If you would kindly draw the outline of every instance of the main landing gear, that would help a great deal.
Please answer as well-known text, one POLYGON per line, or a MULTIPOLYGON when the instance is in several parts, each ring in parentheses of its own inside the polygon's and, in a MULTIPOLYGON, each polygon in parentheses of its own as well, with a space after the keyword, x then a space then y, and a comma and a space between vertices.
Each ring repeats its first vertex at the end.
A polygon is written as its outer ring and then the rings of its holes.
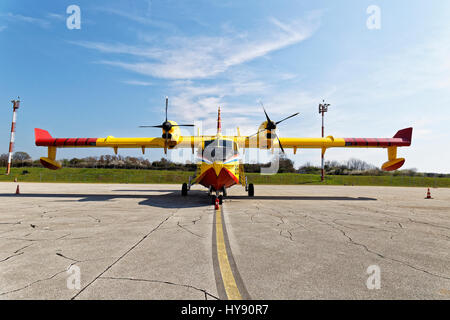
POLYGON ((245 177, 245 189, 248 193, 249 198, 254 196, 254 187, 253 183, 248 184, 247 181, 247 177, 245 177))
POLYGON ((248 195, 249 197, 253 197, 254 195, 254 186, 251 182, 248 186, 248 195))
POLYGON ((189 190, 190 190, 192 183, 191 185, 192 180, 196 177, 189 176, 189 183, 184 183, 182 184, 181 195, 183 196, 187 196, 189 190))
POLYGON ((183 183, 182 186, 181 195, 183 196, 187 196, 188 190, 188 188, 187 183, 183 183))

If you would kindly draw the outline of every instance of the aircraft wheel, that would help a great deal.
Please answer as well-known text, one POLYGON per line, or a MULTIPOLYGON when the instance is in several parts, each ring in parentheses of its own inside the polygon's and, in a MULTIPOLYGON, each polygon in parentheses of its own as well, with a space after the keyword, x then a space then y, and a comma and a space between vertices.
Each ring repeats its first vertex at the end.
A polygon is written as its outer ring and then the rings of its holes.
POLYGON ((254 195, 254 186, 251 182, 248 186, 248 195, 249 197, 253 197, 254 195))
POLYGON ((182 196, 187 196, 188 191, 187 184, 185 183, 183 183, 181 193, 182 196))
POLYGON ((215 205, 216 197, 217 196, 213 195, 211 197, 211 202, 214 206, 215 205))
POLYGON ((222 205, 223 200, 223 196, 221 195, 219 195, 219 204, 222 205))
POLYGON ((222 192, 224 197, 228 196, 227 195, 227 191, 225 187, 223 187, 223 191, 222 192))

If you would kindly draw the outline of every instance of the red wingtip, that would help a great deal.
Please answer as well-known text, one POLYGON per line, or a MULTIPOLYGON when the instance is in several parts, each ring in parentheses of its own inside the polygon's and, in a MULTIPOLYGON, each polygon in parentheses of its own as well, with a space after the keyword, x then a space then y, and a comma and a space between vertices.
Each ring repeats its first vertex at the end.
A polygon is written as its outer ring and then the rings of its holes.
POLYGON ((413 129, 414 128, 410 127, 408 128, 407 128, 400 130, 395 134, 393 138, 400 138, 404 141, 406 141, 410 143, 412 140, 412 133, 413 129))
POLYGON ((53 139, 49 132, 45 130, 37 128, 35 128, 35 142, 38 146, 44 143, 50 139, 53 139))

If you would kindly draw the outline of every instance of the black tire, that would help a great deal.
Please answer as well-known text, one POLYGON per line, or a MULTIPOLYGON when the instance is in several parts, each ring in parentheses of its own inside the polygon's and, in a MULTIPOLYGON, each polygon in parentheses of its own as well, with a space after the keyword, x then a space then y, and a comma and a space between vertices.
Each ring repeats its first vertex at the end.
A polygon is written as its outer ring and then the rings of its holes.
POLYGON ((225 187, 223 187, 223 191, 222 192, 224 197, 228 196, 227 195, 227 191, 225 187))
POLYGON ((187 196, 188 190, 187 185, 188 184, 184 183, 182 185, 181 195, 183 196, 187 196))
POLYGON ((248 186, 248 195, 249 197, 253 197, 254 195, 254 186, 251 182, 248 186))
POLYGON ((221 195, 219 195, 219 204, 222 205, 223 200, 223 196, 221 195))
POLYGON ((215 205, 216 197, 214 194, 212 197, 211 195, 211 202, 214 206, 215 205))

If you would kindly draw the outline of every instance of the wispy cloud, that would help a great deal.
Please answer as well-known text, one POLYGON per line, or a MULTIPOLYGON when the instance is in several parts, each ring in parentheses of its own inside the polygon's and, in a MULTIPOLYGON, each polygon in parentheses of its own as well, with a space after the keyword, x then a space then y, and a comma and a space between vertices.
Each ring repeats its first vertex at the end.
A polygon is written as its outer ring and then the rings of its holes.
POLYGON ((113 8, 107 7, 96 8, 96 10, 109 14, 114 15, 136 22, 140 24, 157 28, 161 29, 165 29, 171 31, 175 31, 176 27, 171 24, 166 22, 153 19, 150 15, 151 9, 151 4, 149 1, 148 7, 146 11, 146 15, 141 15, 130 13, 129 11, 125 11, 113 8))
POLYGON ((10 21, 15 21, 33 24, 43 28, 47 28, 50 26, 50 22, 44 19, 26 16, 19 14, 8 13, 6 14, 0 14, 0 15, 4 17, 10 21))
POLYGON ((144 86, 151 86, 154 84, 151 82, 136 80, 125 80, 121 82, 129 85, 144 86))
POLYGON ((7 27, 8 26, 0 26, 0 32, 4 31, 7 27))
POLYGON ((275 28, 263 33, 265 37, 257 36, 252 38, 246 35, 238 34, 219 37, 207 37, 203 36, 191 37, 170 37, 164 43, 163 47, 139 47, 123 44, 107 44, 99 42, 72 42, 78 45, 106 53, 131 55, 139 61, 130 61, 130 59, 112 60, 102 60, 101 63, 118 67, 141 74, 158 78, 171 79, 200 79, 213 77, 224 72, 230 68, 267 55, 273 52, 298 43, 310 37, 319 24, 317 19, 306 23, 302 20, 295 21, 288 24, 271 17, 270 22, 275 28))
POLYGON ((51 13, 47 13, 47 17, 55 20, 61 21, 65 21, 67 17, 61 14, 51 13))

